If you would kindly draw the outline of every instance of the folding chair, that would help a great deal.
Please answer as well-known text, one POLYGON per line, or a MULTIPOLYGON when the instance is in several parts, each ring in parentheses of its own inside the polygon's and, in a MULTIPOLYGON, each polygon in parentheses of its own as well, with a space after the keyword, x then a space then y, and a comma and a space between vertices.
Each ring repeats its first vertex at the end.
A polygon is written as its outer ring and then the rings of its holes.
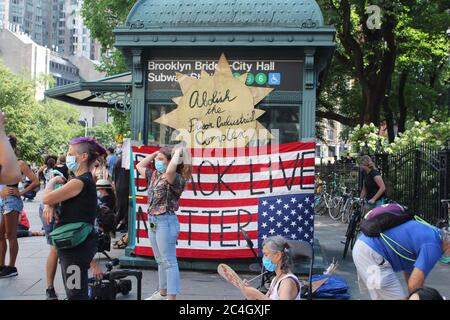
POLYGON ((300 259, 306 258, 310 258, 309 276, 309 284, 307 297, 308 301, 312 299, 312 273, 314 262, 314 253, 313 246, 309 242, 303 241, 292 240, 288 240, 293 260, 296 265, 300 259))

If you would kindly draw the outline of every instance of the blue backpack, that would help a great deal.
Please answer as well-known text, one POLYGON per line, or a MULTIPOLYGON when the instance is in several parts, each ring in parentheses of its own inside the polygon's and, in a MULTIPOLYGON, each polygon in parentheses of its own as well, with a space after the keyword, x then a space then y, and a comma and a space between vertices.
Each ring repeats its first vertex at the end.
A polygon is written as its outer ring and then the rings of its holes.
POLYGON ((312 297, 315 298, 340 299, 349 299, 350 295, 348 292, 348 285, 346 281, 341 277, 334 275, 312 275, 312 281, 317 281, 325 278, 329 279, 323 284, 313 293, 312 297))

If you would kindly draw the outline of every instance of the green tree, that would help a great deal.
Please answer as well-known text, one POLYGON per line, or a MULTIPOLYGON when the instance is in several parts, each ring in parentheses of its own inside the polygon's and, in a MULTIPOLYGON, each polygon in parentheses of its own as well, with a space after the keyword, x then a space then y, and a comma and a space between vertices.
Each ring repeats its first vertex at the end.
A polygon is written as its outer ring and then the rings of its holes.
POLYGON ((318 116, 336 120, 348 125, 373 123, 378 126, 384 120, 387 124, 390 142, 394 139, 394 123, 398 124, 400 131, 405 130, 405 124, 410 116, 420 116, 421 103, 412 104, 415 99, 428 102, 431 107, 422 112, 423 116, 430 116, 429 109, 436 109, 436 103, 440 106, 445 99, 444 80, 449 75, 445 61, 449 46, 445 33, 446 28, 450 23, 450 15, 446 14, 447 3, 442 0, 359 0, 318 0, 327 22, 336 26, 337 32, 337 46, 328 77, 318 99, 318 116), (381 10, 380 25, 375 27, 368 22, 373 16, 373 12, 367 12, 369 4, 378 6, 381 10))
MULTIPOLYGON (((91 35, 101 43, 102 47, 102 51, 109 53, 102 56, 102 64, 99 66, 99 70, 104 72, 110 76, 128 71, 129 70, 125 63, 121 52, 115 49, 113 45, 115 40, 113 29, 119 25, 125 22, 128 14, 137 0, 84 0, 82 10, 82 15, 87 27, 91 30, 91 35)), ((117 132, 124 135, 124 137, 130 137, 131 133, 130 122, 130 115, 118 111, 113 109, 107 111, 112 118, 113 116, 113 122, 117 132)))
MULTIPOLYGON (((91 137, 95 137, 96 140, 102 145, 106 148, 109 147, 114 147, 116 144, 115 137, 117 133, 116 134, 116 129, 113 124, 107 123, 103 123, 87 129, 87 135, 91 137)), ((78 132, 79 137, 80 136, 84 136, 85 132, 84 129, 83 129, 78 132)))
POLYGON ((2 64, 0 64, 0 110, 7 115, 6 128, 7 134, 14 134, 18 139, 18 147, 21 158, 27 161, 41 161, 43 155, 51 153, 58 154, 67 152, 68 141, 75 136, 80 126, 76 120, 79 118, 79 112, 74 108, 66 104, 53 101, 37 102, 35 99, 35 82, 26 80, 20 76, 15 75, 2 64))

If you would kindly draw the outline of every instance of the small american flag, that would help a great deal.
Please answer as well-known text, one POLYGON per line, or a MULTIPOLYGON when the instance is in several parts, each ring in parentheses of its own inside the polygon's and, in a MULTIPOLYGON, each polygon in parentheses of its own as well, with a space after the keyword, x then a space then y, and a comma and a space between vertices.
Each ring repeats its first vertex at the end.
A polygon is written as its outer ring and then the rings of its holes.
POLYGON ((314 221, 313 195, 295 194, 297 195, 288 195, 265 197, 259 198, 259 212, 258 227, 260 236, 258 246, 261 255, 262 244, 265 239, 272 236, 280 235, 289 240, 301 240, 313 243, 314 221))
MULTIPOLYGON (((192 180, 188 182, 179 202, 180 207, 177 213, 180 229, 177 245, 177 257, 184 258, 223 259, 250 258, 254 255, 248 247, 241 230, 245 230, 260 254, 263 240, 272 235, 281 235, 288 239, 313 242, 314 212, 313 208, 315 143, 294 142, 278 145, 272 149, 261 149, 253 147, 224 149, 190 149, 193 161, 193 173, 192 180)), ((134 254, 140 256, 153 256, 146 227, 148 203, 146 180, 138 174, 135 165, 147 155, 152 153, 159 148, 150 146, 137 147, 133 146, 133 171, 134 177, 133 196, 136 213, 135 228, 136 234, 130 236, 133 240, 134 254)))

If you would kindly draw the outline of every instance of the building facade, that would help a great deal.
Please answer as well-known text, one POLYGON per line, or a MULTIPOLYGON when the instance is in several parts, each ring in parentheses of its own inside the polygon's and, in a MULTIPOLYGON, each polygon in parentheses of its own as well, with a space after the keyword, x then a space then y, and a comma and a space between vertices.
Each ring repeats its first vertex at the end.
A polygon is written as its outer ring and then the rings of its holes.
POLYGON ((9 0, 0 0, 0 23, 1 25, 8 24, 9 22, 9 0))
POLYGON ((44 77, 50 75, 50 50, 34 42, 26 33, 14 32, 3 26, 0 26, 0 60, 14 73, 23 75, 28 80, 36 81, 36 99, 40 100, 44 99, 44 92, 48 87, 48 83, 45 84, 44 77))
POLYGON ((83 56, 92 60, 101 61, 101 52, 99 43, 93 39, 89 31, 85 25, 81 15, 83 0, 0 0, 0 24, 8 25, 13 23, 15 30, 28 34, 33 41, 40 45, 67 56, 73 55, 78 56, 83 56))
POLYGON ((342 124, 334 120, 322 119, 323 129, 322 136, 324 141, 317 141, 316 150, 316 155, 317 161, 329 161, 333 162, 337 159, 340 159, 342 155, 349 147, 345 142, 342 135, 344 128, 342 124))

